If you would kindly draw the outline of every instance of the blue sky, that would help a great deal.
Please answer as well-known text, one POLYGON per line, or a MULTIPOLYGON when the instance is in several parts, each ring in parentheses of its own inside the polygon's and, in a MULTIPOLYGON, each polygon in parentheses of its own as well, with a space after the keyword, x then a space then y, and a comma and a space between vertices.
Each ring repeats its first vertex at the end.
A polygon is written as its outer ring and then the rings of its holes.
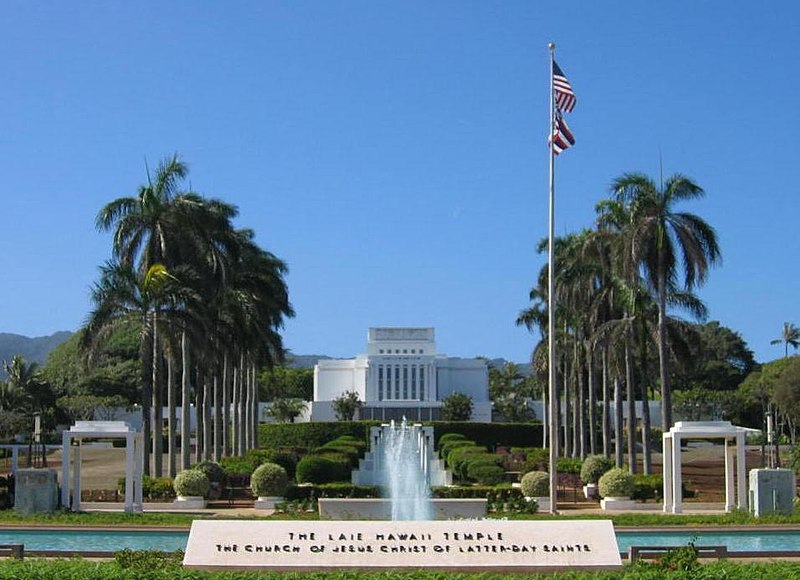
POLYGON ((557 42, 557 58, 579 97, 569 121, 578 143, 557 160, 557 234, 592 226, 595 203, 607 194, 608 182, 625 171, 642 171, 657 177, 661 155, 665 174, 679 171, 694 178, 707 192, 706 198, 682 207, 703 216, 718 231, 724 259, 700 293, 715 320, 741 333, 761 362, 781 356, 782 348, 768 345, 787 321, 800 323, 797 306, 798 118, 800 10, 794 2, 674 2, 591 2, 571 3, 446 1, 122 2, 48 3, 22 0, 3 3, 0 35, 0 331, 36 336, 80 327, 90 309, 89 292, 100 264, 110 256, 111 236, 94 231, 95 213, 112 198, 133 194, 146 177, 145 167, 176 151, 190 164, 192 189, 239 206, 238 226, 254 228, 258 242, 289 263, 288 285, 297 316, 285 326, 285 342, 294 352, 350 356, 363 351, 369 325, 436 326, 438 347, 447 354, 527 360, 535 339, 513 324, 545 259, 534 248, 547 231, 548 41, 557 42))

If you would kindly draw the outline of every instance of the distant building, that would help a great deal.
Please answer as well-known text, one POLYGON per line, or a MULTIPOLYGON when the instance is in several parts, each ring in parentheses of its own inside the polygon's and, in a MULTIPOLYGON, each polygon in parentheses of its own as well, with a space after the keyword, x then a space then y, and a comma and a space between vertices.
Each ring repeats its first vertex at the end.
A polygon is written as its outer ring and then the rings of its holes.
POLYGON ((370 328, 368 332, 367 352, 352 359, 320 360, 314 369, 314 397, 311 413, 311 421, 331 421, 336 419, 332 405, 334 400, 347 391, 355 391, 364 404, 359 418, 386 421, 393 419, 400 420, 404 416, 411 420, 435 420, 439 418, 443 399, 451 393, 460 392, 470 396, 473 402, 472 421, 491 421, 491 404, 488 393, 488 368, 485 360, 456 358, 437 353, 433 328, 370 328))

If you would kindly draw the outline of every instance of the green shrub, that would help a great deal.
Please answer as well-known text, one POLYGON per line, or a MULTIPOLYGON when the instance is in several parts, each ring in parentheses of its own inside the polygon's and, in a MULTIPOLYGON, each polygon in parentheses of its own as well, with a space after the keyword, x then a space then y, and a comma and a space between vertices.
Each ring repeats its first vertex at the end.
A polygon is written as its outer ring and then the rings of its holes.
POLYGON ((260 424, 259 429, 259 448, 275 449, 283 447, 297 447, 316 448, 342 436, 349 436, 367 443, 369 435, 369 429, 373 426, 380 426, 380 421, 341 421, 335 422, 282 423, 268 424, 260 424))
MULTIPOLYGON (((370 426, 380 426, 380 421, 348 421, 346 422, 321 422, 261 424, 259 428, 259 447, 271 449, 288 446, 315 448, 344 435, 368 442, 370 426)), ((436 421, 422 423, 434 426, 434 440, 438 441, 445 433, 461 434, 466 438, 492 449, 498 444, 505 447, 520 446, 542 446, 542 424, 530 423, 481 423, 436 421)))
POLYGON ((448 454, 447 463, 449 469, 459 477, 463 479, 467 478, 467 464, 470 458, 477 456, 485 456, 490 455, 484 447, 465 447, 454 449, 448 454))
POLYGON ((319 498, 375 498, 380 497, 380 488, 372 486, 359 486, 343 482, 336 482, 327 484, 292 486, 286 491, 286 497, 287 501, 305 500, 319 498))
POLYGON ((441 458, 446 459, 451 452, 456 449, 468 447, 484 447, 478 446, 475 442, 465 439, 458 440, 448 441, 440 445, 439 452, 441 458))
POLYGON ((525 458, 525 463, 522 470, 525 472, 537 470, 545 470, 549 463, 549 448, 531 447, 527 447, 525 448, 512 448, 511 450, 512 454, 523 454, 525 458))
POLYGON ((288 477, 285 469, 281 466, 274 463, 265 463, 257 468, 252 475, 250 484, 253 494, 260 497, 265 497, 284 496, 288 487, 288 477))
POLYGON ((495 485, 500 483, 504 480, 505 472, 503 468, 495 464, 480 462, 468 463, 467 472, 469 478, 474 480, 480 485, 495 485))
MULTIPOLYGON (((174 481, 170 478, 163 477, 161 478, 155 478, 144 475, 142 478, 142 494, 143 498, 151 501, 168 500, 174 499, 176 495, 174 488, 174 481)), ((117 485, 118 492, 124 496, 126 480, 123 477, 118 479, 117 485)))
POLYGON ((253 465, 252 461, 242 456, 232 456, 230 457, 222 457, 219 463, 226 473, 226 475, 236 474, 251 475, 257 466, 253 465))
POLYGON ((344 466, 341 461, 332 460, 326 456, 308 455, 300 460, 297 465, 296 472, 296 481, 299 483, 309 483, 320 484, 346 480, 349 476, 349 470, 345 461, 344 466))
POLYGON ((464 440, 467 438, 461 433, 446 433, 442 435, 438 438, 438 443, 439 449, 445 443, 451 441, 464 440))
POLYGON ((226 480, 226 473, 220 464, 213 461, 204 461, 193 466, 192 469, 202 471, 207 477, 210 483, 224 484, 226 480))
POLYGON ((559 457, 557 460, 557 470, 559 473, 580 474, 582 466, 582 462, 580 458, 559 457))
POLYGON ((601 497, 631 497, 634 490, 634 477, 627 470, 619 468, 613 468, 608 471, 599 479, 598 488, 601 497))
POLYGON ((544 497, 549 495, 550 491, 550 477, 547 472, 539 471, 534 471, 526 474, 522 477, 521 484, 521 490, 524 496, 529 497, 544 497))
POLYGON ((191 469, 182 472, 177 475, 174 482, 174 488, 176 493, 180 496, 201 496, 206 497, 208 493, 210 485, 209 479, 202 471, 191 469))
POLYGON ((542 446, 543 436, 542 425, 533 423, 499 423, 453 422, 440 421, 432 423, 436 441, 445 433, 458 433, 464 435, 466 439, 472 440, 479 444, 493 450, 496 446, 512 447, 535 446, 542 446))
POLYGON ((325 445, 314 450, 313 455, 321 455, 334 454, 339 455, 347 459, 347 462, 350 468, 355 468, 358 466, 360 455, 359 450, 353 447, 342 444, 338 445, 331 443, 325 445))
POLYGON ((584 461, 580 473, 580 478, 584 484, 596 484, 604 473, 614 467, 614 462, 609 458, 602 455, 589 455, 584 461))
POLYGON ((166 552, 159 550, 132 550, 127 548, 114 553, 114 561, 120 568, 139 571, 145 574, 151 574, 157 570, 179 570, 181 566, 184 555, 182 551, 174 552, 166 552))
POLYGON ((660 475, 654 475, 634 474, 634 489, 632 495, 632 499, 643 500, 660 498, 663 490, 663 477, 660 475))

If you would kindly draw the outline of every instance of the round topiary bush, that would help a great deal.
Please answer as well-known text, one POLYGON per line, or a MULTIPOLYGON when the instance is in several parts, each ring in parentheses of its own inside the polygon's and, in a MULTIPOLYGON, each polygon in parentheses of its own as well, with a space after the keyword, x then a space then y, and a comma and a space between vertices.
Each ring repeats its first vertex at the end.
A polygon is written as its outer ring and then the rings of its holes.
POLYGON ((255 470, 251 477, 251 489, 254 495, 261 497, 267 497, 284 496, 288 487, 288 476, 286 470, 282 467, 274 463, 264 463, 255 470))
POLYGON ((521 490, 524 496, 529 497, 544 497, 549 495, 550 491, 550 477, 547 472, 539 471, 533 471, 523 475, 521 482, 521 490))
POLYGON ((194 469, 189 469, 178 474, 174 481, 174 489, 178 496, 186 497, 191 496, 199 496, 206 497, 210 487, 210 483, 208 477, 201 471, 194 469))
POLYGON ((625 469, 617 468, 613 468, 600 477, 598 484, 599 492, 602 498, 613 497, 630 497, 634 490, 634 476, 625 469))
POLYGON ((590 455, 585 459, 581 468, 580 476, 583 484, 597 484, 601 476, 609 470, 613 468, 614 464, 612 460, 602 455, 590 455))
POLYGON ((210 483, 215 484, 224 484, 226 480, 226 473, 220 464, 213 461, 204 461, 192 467, 192 469, 201 471, 206 475, 210 483))

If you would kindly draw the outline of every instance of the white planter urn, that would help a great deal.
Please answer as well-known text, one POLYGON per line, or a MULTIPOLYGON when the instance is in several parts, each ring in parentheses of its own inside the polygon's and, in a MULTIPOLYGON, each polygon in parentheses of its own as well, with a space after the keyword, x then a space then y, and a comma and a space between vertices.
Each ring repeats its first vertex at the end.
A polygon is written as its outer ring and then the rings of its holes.
POLYGON ((583 486, 583 492, 586 499, 596 499, 598 496, 598 485, 594 483, 590 483, 583 486))
POLYGON ((605 498, 601 499, 600 503, 603 510, 625 510, 636 509, 637 502, 629 497, 616 497, 610 496, 605 498))
POLYGON ((206 507, 207 503, 206 499, 202 496, 181 496, 179 495, 173 503, 174 506, 179 509, 203 509, 206 507))
POLYGON ((274 510, 276 503, 284 502, 284 498, 279 496, 258 496, 253 507, 258 510, 274 510))

